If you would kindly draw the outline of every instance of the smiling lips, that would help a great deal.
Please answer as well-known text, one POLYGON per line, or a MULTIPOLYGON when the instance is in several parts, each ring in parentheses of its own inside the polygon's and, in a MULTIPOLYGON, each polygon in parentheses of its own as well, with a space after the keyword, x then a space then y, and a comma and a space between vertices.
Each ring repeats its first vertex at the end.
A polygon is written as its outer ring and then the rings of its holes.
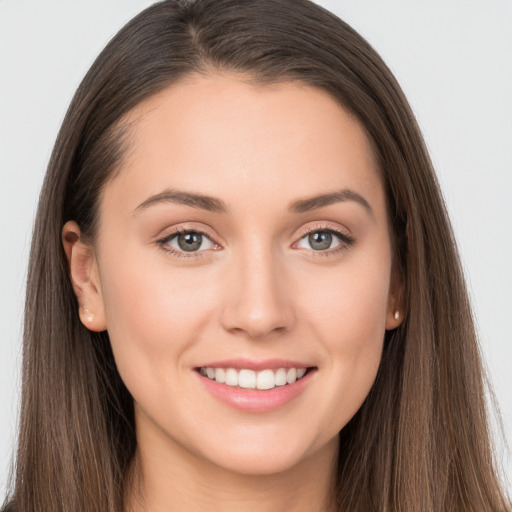
POLYGON ((307 373, 307 368, 280 368, 276 370, 266 369, 257 372, 250 369, 219 368, 209 367, 200 367, 199 373, 218 383, 233 387, 237 387, 245 389, 269 390, 282 385, 292 384, 303 377, 307 373))
POLYGON ((269 412, 280 408, 292 401, 304 391, 317 372, 317 367, 280 360, 255 363, 248 361, 237 360, 220 363, 213 363, 195 368, 195 373, 199 378, 201 383, 208 392, 223 403, 242 411, 254 413, 269 412))

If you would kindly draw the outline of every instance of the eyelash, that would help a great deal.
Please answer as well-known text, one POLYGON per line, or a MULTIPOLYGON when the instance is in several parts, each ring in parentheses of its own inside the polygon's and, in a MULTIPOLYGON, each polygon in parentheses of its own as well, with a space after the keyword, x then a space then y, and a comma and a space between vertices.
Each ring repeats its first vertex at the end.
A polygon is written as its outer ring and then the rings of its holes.
MULTIPOLYGON (((324 225, 316 225, 302 231, 297 242, 310 234, 318 232, 329 233, 339 238, 341 242, 338 246, 333 249, 329 249, 322 251, 318 251, 310 250, 313 256, 332 256, 346 250, 356 242, 353 237, 340 231, 324 225)), ((173 248, 168 245, 171 240, 181 234, 195 233, 204 236, 216 245, 218 245, 211 237, 208 233, 200 229, 194 228, 190 229, 186 228, 175 228, 171 233, 167 234, 156 242, 163 250, 179 258, 194 258, 206 256, 204 251, 192 251, 188 253, 185 251, 179 251, 173 248)))
POLYGON ((188 253, 185 251, 179 251, 175 249, 168 245, 168 244, 172 239, 181 234, 195 233, 204 236, 210 240, 216 245, 219 245, 212 240, 210 235, 204 231, 200 229, 194 228, 190 229, 186 228, 176 228, 162 238, 157 240, 157 244, 165 251, 172 254, 174 256, 180 258, 194 258, 201 257, 205 256, 204 251, 192 252, 188 253))
POLYGON ((326 225, 318 224, 300 231, 299 241, 310 234, 319 232, 332 234, 339 238, 341 242, 338 246, 333 249, 329 249, 321 251, 310 250, 313 256, 326 257, 338 254, 346 250, 355 243, 355 239, 350 235, 326 225))

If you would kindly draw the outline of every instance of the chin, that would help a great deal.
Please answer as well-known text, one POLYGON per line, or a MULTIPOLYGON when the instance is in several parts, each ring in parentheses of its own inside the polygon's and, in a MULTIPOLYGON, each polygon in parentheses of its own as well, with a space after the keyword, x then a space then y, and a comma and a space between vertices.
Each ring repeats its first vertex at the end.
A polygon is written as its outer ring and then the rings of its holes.
POLYGON ((228 472, 250 476, 266 476, 298 470, 312 457, 326 457, 326 463, 335 446, 338 446, 338 435, 333 439, 320 446, 315 443, 306 442, 289 436, 281 439, 270 439, 262 434, 259 439, 252 436, 247 436, 246 441, 240 444, 236 443, 230 443, 223 446, 218 446, 219 450, 209 451, 200 456, 204 459, 208 459, 210 463, 228 472))
POLYGON ((263 454, 256 454, 246 455, 238 453, 231 456, 224 457, 221 459, 213 460, 212 463, 228 472, 248 476, 269 476, 287 472, 299 467, 302 459, 298 454, 292 455, 285 455, 279 454, 275 455, 263 454))

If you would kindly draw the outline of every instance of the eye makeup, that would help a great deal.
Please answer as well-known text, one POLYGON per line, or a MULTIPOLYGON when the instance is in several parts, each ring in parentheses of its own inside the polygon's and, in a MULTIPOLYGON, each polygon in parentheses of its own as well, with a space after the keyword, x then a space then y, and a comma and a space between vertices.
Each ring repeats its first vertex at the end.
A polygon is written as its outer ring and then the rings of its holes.
MULTIPOLYGON (((349 248, 355 241, 352 235, 325 224, 316 224, 316 225, 305 228, 299 232, 299 240, 295 242, 291 247, 297 250, 309 251, 312 255, 331 256, 349 248), (306 241, 311 244, 318 243, 325 246, 326 241, 329 243, 329 247, 316 249, 312 246, 310 249, 298 246, 302 241, 306 241), (334 247, 330 247, 330 244, 338 238, 339 243, 334 247), (314 235, 321 235, 320 242, 311 237, 314 235)), ((161 249, 179 258, 196 258, 205 256, 204 253, 212 250, 216 251, 222 248, 218 243, 213 240, 210 234, 198 228, 177 227, 156 242, 161 249), (176 239, 178 244, 182 242, 188 243, 190 250, 181 248, 171 245, 176 239), (208 247, 200 249, 204 244, 206 238, 208 247)))

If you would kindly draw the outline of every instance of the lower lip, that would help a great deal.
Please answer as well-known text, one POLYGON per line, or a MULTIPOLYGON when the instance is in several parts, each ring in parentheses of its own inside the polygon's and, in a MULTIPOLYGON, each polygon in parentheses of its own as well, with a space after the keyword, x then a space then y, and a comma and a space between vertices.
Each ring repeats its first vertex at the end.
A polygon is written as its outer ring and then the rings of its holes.
POLYGON ((317 370, 311 370, 300 379, 291 384, 287 384, 283 386, 277 386, 269 390, 246 389, 242 388, 229 386, 217 382, 199 374, 198 372, 194 372, 197 376, 204 387, 216 398, 222 402, 232 407, 245 412, 260 413, 274 411, 288 404, 300 395, 307 387, 317 370))

